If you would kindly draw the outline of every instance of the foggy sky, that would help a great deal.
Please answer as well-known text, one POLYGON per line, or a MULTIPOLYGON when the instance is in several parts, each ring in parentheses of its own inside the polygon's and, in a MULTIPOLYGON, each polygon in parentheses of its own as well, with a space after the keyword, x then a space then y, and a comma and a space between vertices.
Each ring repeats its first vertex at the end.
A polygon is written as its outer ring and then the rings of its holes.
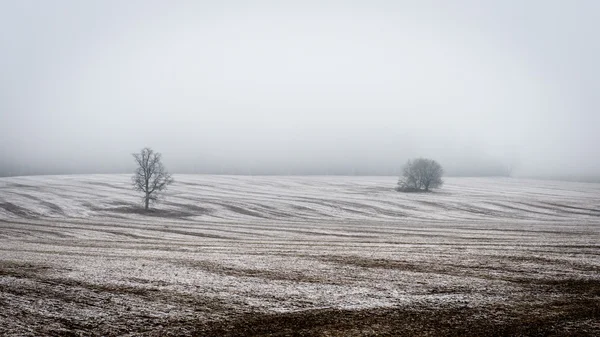
POLYGON ((424 156, 439 160, 451 175, 504 174, 510 167, 514 176, 563 177, 600 177, 600 95, 599 1, 257 1, 94 1, 0 1, 0 175, 131 172, 134 164, 131 154, 147 145, 162 153, 166 167, 174 173, 300 174, 395 174, 409 157, 424 156))

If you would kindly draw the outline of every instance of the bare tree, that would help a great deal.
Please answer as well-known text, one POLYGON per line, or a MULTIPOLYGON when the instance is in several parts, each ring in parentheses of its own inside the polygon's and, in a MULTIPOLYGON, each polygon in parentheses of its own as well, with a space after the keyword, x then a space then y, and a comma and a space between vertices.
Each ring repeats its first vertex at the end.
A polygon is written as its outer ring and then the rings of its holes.
POLYGON ((443 184, 442 176, 443 174, 443 169, 439 163, 431 159, 419 158, 412 161, 410 159, 403 168, 403 172, 398 182, 397 190, 405 192, 428 191, 432 188, 440 188, 443 184))
POLYGON ((166 170, 161 161, 161 154, 155 152, 149 148, 143 148, 140 153, 134 153, 133 155, 138 166, 132 178, 134 189, 145 194, 142 196, 146 211, 149 207, 149 204, 157 201, 162 191, 166 189, 168 185, 174 181, 171 176, 166 170))

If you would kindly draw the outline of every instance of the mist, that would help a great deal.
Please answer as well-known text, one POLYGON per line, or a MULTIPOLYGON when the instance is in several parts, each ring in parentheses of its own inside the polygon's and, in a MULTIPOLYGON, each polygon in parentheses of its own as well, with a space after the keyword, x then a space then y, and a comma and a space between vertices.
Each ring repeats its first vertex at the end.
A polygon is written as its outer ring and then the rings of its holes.
POLYGON ((448 175, 465 176, 498 175, 589 180, 600 178, 600 112, 600 77, 599 2, 595 1, 405 1, 302 1, 295 2, 193 1, 0 1, 0 175, 99 173, 129 173, 135 167, 131 154, 148 145, 163 155, 164 163, 172 173, 396 175, 407 158, 430 157, 442 163, 448 175))

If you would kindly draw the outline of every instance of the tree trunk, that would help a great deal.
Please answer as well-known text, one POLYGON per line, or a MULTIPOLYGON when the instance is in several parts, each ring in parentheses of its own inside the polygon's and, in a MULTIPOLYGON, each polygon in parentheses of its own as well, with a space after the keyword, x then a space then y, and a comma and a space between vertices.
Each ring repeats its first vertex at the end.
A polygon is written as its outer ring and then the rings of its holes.
POLYGON ((149 206, 149 198, 150 197, 146 196, 145 201, 145 210, 148 210, 149 206))

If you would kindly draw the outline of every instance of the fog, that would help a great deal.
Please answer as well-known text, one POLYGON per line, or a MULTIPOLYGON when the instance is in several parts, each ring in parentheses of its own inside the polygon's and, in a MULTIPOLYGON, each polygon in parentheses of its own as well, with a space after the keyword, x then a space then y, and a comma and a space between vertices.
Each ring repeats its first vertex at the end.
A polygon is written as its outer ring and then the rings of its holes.
POLYGON ((423 156, 438 160, 450 175, 508 175, 524 177, 594 179, 600 175, 600 98, 600 38, 600 2, 596 1, 264 1, 188 1, 0 1, 0 175, 95 173, 130 173, 134 165, 131 153, 148 146, 162 153, 165 165, 174 173, 279 174, 396 174, 407 158, 423 156))

